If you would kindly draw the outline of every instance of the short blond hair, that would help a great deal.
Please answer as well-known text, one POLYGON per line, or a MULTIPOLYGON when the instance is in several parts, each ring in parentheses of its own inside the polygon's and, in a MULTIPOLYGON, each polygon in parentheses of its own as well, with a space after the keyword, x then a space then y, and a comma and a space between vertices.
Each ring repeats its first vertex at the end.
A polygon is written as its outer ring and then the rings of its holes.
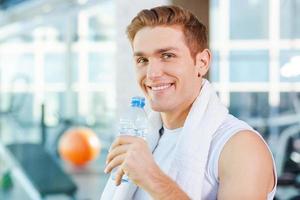
POLYGON ((197 53, 202 51, 206 48, 208 48, 207 30, 205 26, 198 20, 196 16, 189 11, 178 6, 171 5, 173 6, 163 6, 155 7, 151 9, 145 9, 139 12, 136 17, 135 16, 128 26, 126 32, 129 39, 132 44, 135 37, 136 33, 140 30, 145 27, 166 26, 179 25, 182 29, 185 39, 186 44, 188 47, 193 58, 195 57, 197 53))

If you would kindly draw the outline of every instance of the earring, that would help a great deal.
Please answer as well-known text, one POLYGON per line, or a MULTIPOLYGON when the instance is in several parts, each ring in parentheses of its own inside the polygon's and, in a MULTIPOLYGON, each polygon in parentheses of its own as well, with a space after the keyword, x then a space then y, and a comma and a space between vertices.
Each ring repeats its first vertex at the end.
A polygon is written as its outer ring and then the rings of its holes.
POLYGON ((201 74, 199 72, 198 75, 199 79, 201 76, 201 74))

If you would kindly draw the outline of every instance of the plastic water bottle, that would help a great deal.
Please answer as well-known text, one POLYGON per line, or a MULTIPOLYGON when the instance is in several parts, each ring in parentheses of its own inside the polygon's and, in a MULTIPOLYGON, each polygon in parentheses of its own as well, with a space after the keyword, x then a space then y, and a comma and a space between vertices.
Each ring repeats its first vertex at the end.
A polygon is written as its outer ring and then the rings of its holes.
MULTIPOLYGON (((131 104, 129 108, 123 113, 121 115, 119 123, 119 135, 129 135, 143 138, 144 140, 146 137, 146 135, 148 127, 148 119, 145 111, 144 110, 145 102, 145 98, 143 97, 132 97, 131 100, 131 104)), ((112 172, 112 179, 115 180, 115 174, 118 168, 114 168, 112 172)), ((122 181, 123 182, 128 182, 129 180, 127 176, 123 174, 122 181)))

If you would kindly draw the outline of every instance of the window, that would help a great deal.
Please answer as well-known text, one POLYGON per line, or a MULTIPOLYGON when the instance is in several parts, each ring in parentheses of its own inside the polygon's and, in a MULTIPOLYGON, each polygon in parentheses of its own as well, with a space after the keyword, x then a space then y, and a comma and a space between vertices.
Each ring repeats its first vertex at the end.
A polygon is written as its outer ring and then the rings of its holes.
MULTIPOLYGON (((295 63, 295 59, 300 59, 300 1, 286 0, 271 1, 245 0, 247 1, 235 0, 212 0, 210 3, 210 46, 214 54, 210 72, 210 78, 218 92, 221 99, 229 108, 231 113, 242 117, 251 123, 251 118, 266 118, 271 117, 288 112, 296 112, 292 108, 289 99, 291 93, 299 93, 300 89, 300 71, 296 65, 293 69, 289 69, 288 74, 293 73, 293 76, 286 77, 286 70, 283 74, 283 67, 290 63, 295 63)), ((276 134, 280 132, 275 126, 270 133, 276 134)))
MULTIPOLYGON (((63 9, 64 13, 56 13, 49 15, 41 16, 37 24, 34 20, 27 22, 33 28, 28 31, 25 26, 16 32, 13 37, 9 37, 0 43, 0 106, 2 111, 8 108, 12 97, 22 104, 21 109, 17 110, 15 116, 22 119, 17 127, 33 137, 27 137, 25 141, 37 142, 41 139, 39 129, 41 113, 41 104, 46 104, 46 123, 51 127, 58 126, 60 119, 74 119, 85 118, 85 123, 97 130, 106 130, 112 128, 115 109, 115 65, 114 61, 115 43, 114 1, 101 1, 91 6, 85 6, 74 9, 63 9), (25 96, 26 102, 19 101, 25 96)), ((1 117, 0 122, 1 139, 5 142, 15 142, 16 136, 12 130, 16 127, 13 120, 8 117, 1 117)))
MULTIPOLYGON (((286 64, 291 63, 293 62, 293 58, 298 57, 300 56, 300 49, 298 50, 281 50, 280 53, 280 70, 282 70, 282 69, 286 64)), ((290 76, 286 77, 281 72, 280 77, 280 81, 282 82, 286 82, 295 83, 300 82, 300 76, 296 74, 294 76, 292 72, 296 70, 295 74, 298 70, 296 69, 292 69, 294 68, 299 68, 299 65, 295 65, 297 66, 291 67, 293 68, 287 71, 289 71, 290 76)), ((291 49, 293 49, 292 47, 291 49)))
POLYGON ((242 51, 244 50, 239 51, 235 50, 230 52, 230 59, 229 57, 230 63, 230 82, 268 82, 269 80, 269 64, 268 51, 256 50, 258 51, 242 51))
POLYGON ((281 0, 280 3, 280 27, 280 34, 282 39, 300 39, 300 1, 298 0, 281 0))
POLYGON ((269 7, 268 0, 261 1, 259 0, 230 0, 230 39, 268 39, 268 25, 269 7))

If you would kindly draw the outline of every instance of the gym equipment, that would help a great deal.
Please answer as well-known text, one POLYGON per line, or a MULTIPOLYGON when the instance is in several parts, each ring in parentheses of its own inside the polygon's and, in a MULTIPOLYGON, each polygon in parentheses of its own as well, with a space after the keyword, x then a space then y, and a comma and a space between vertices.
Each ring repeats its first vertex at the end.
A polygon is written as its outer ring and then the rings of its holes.
POLYGON ((292 92, 290 95, 295 113, 293 119, 289 120, 289 122, 294 122, 287 125, 290 125, 282 131, 278 139, 277 146, 275 154, 275 159, 277 167, 278 181, 277 187, 282 189, 287 188, 291 188, 295 190, 295 196, 289 197, 290 200, 299 200, 300 198, 299 192, 300 188, 300 129, 299 118, 300 108, 299 97, 297 93, 292 92))
MULTIPOLYGON (((7 145, 6 147, 10 152, 13 156, 16 161, 21 167, 24 172, 29 179, 32 184, 42 198, 54 194, 65 194, 69 196, 73 199, 75 199, 75 194, 77 190, 77 186, 76 185, 68 174, 66 174, 59 164, 44 147, 43 145, 46 141, 41 141, 41 144, 25 143, 15 143, 7 145)), ((45 108, 42 104, 41 126, 42 140, 46 139, 46 127, 44 122, 45 108)))
POLYGON ((73 181, 68 174, 66 174, 60 166, 50 155, 43 147, 42 145, 38 144, 21 143, 19 144, 12 144, 7 146, 7 149, 12 153, 26 175, 30 180, 33 185, 39 193, 42 198, 54 194, 65 194, 75 199, 75 194, 77 187, 73 181))
MULTIPOLYGON (((300 190, 300 133, 300 127, 299 123, 294 125, 290 126, 283 131, 280 136, 278 142, 278 146, 277 150, 275 154, 275 159, 277 166, 278 181, 277 186, 284 188, 291 187, 297 190, 300 190)), ((289 199, 291 200, 296 200, 300 199, 300 194, 289 199)))
MULTIPOLYGON (((75 199, 75 194, 77 190, 77 186, 76 185, 68 174, 64 172, 60 165, 45 148, 44 146, 46 139, 47 131, 47 127, 45 123, 45 107, 46 106, 42 105, 41 110, 41 119, 40 123, 41 131, 41 142, 36 144, 37 143, 14 143, 7 145, 5 149, 10 156, 9 160, 14 160, 10 163, 15 163, 19 166, 21 170, 17 170, 22 172, 20 180, 25 176, 28 180, 24 186, 26 188, 34 188, 34 192, 39 196, 43 198, 49 195, 56 194, 65 194, 69 196, 73 199, 75 199), (31 186, 26 186, 29 184, 31 186)), ((0 116, 10 117, 17 125, 21 127, 25 125, 21 119, 19 119, 18 114, 21 109, 24 105, 24 103, 28 95, 26 93, 20 98, 15 98, 13 92, 9 100, 10 104, 6 110, 0 112, 0 116)), ((13 80, 12 85, 12 91, 13 91, 16 81, 20 80, 20 77, 18 77, 13 80)), ((25 80, 26 85, 28 85, 29 81, 21 75, 22 80, 25 80)), ((29 193, 33 193, 30 190, 29 193)))
POLYGON ((62 159, 63 159, 75 165, 79 166, 87 164, 90 161, 95 159, 99 155, 101 148, 100 141, 95 133, 91 129, 87 128, 80 127, 78 128, 72 128, 66 131, 62 136, 59 141, 59 153, 62 159))

